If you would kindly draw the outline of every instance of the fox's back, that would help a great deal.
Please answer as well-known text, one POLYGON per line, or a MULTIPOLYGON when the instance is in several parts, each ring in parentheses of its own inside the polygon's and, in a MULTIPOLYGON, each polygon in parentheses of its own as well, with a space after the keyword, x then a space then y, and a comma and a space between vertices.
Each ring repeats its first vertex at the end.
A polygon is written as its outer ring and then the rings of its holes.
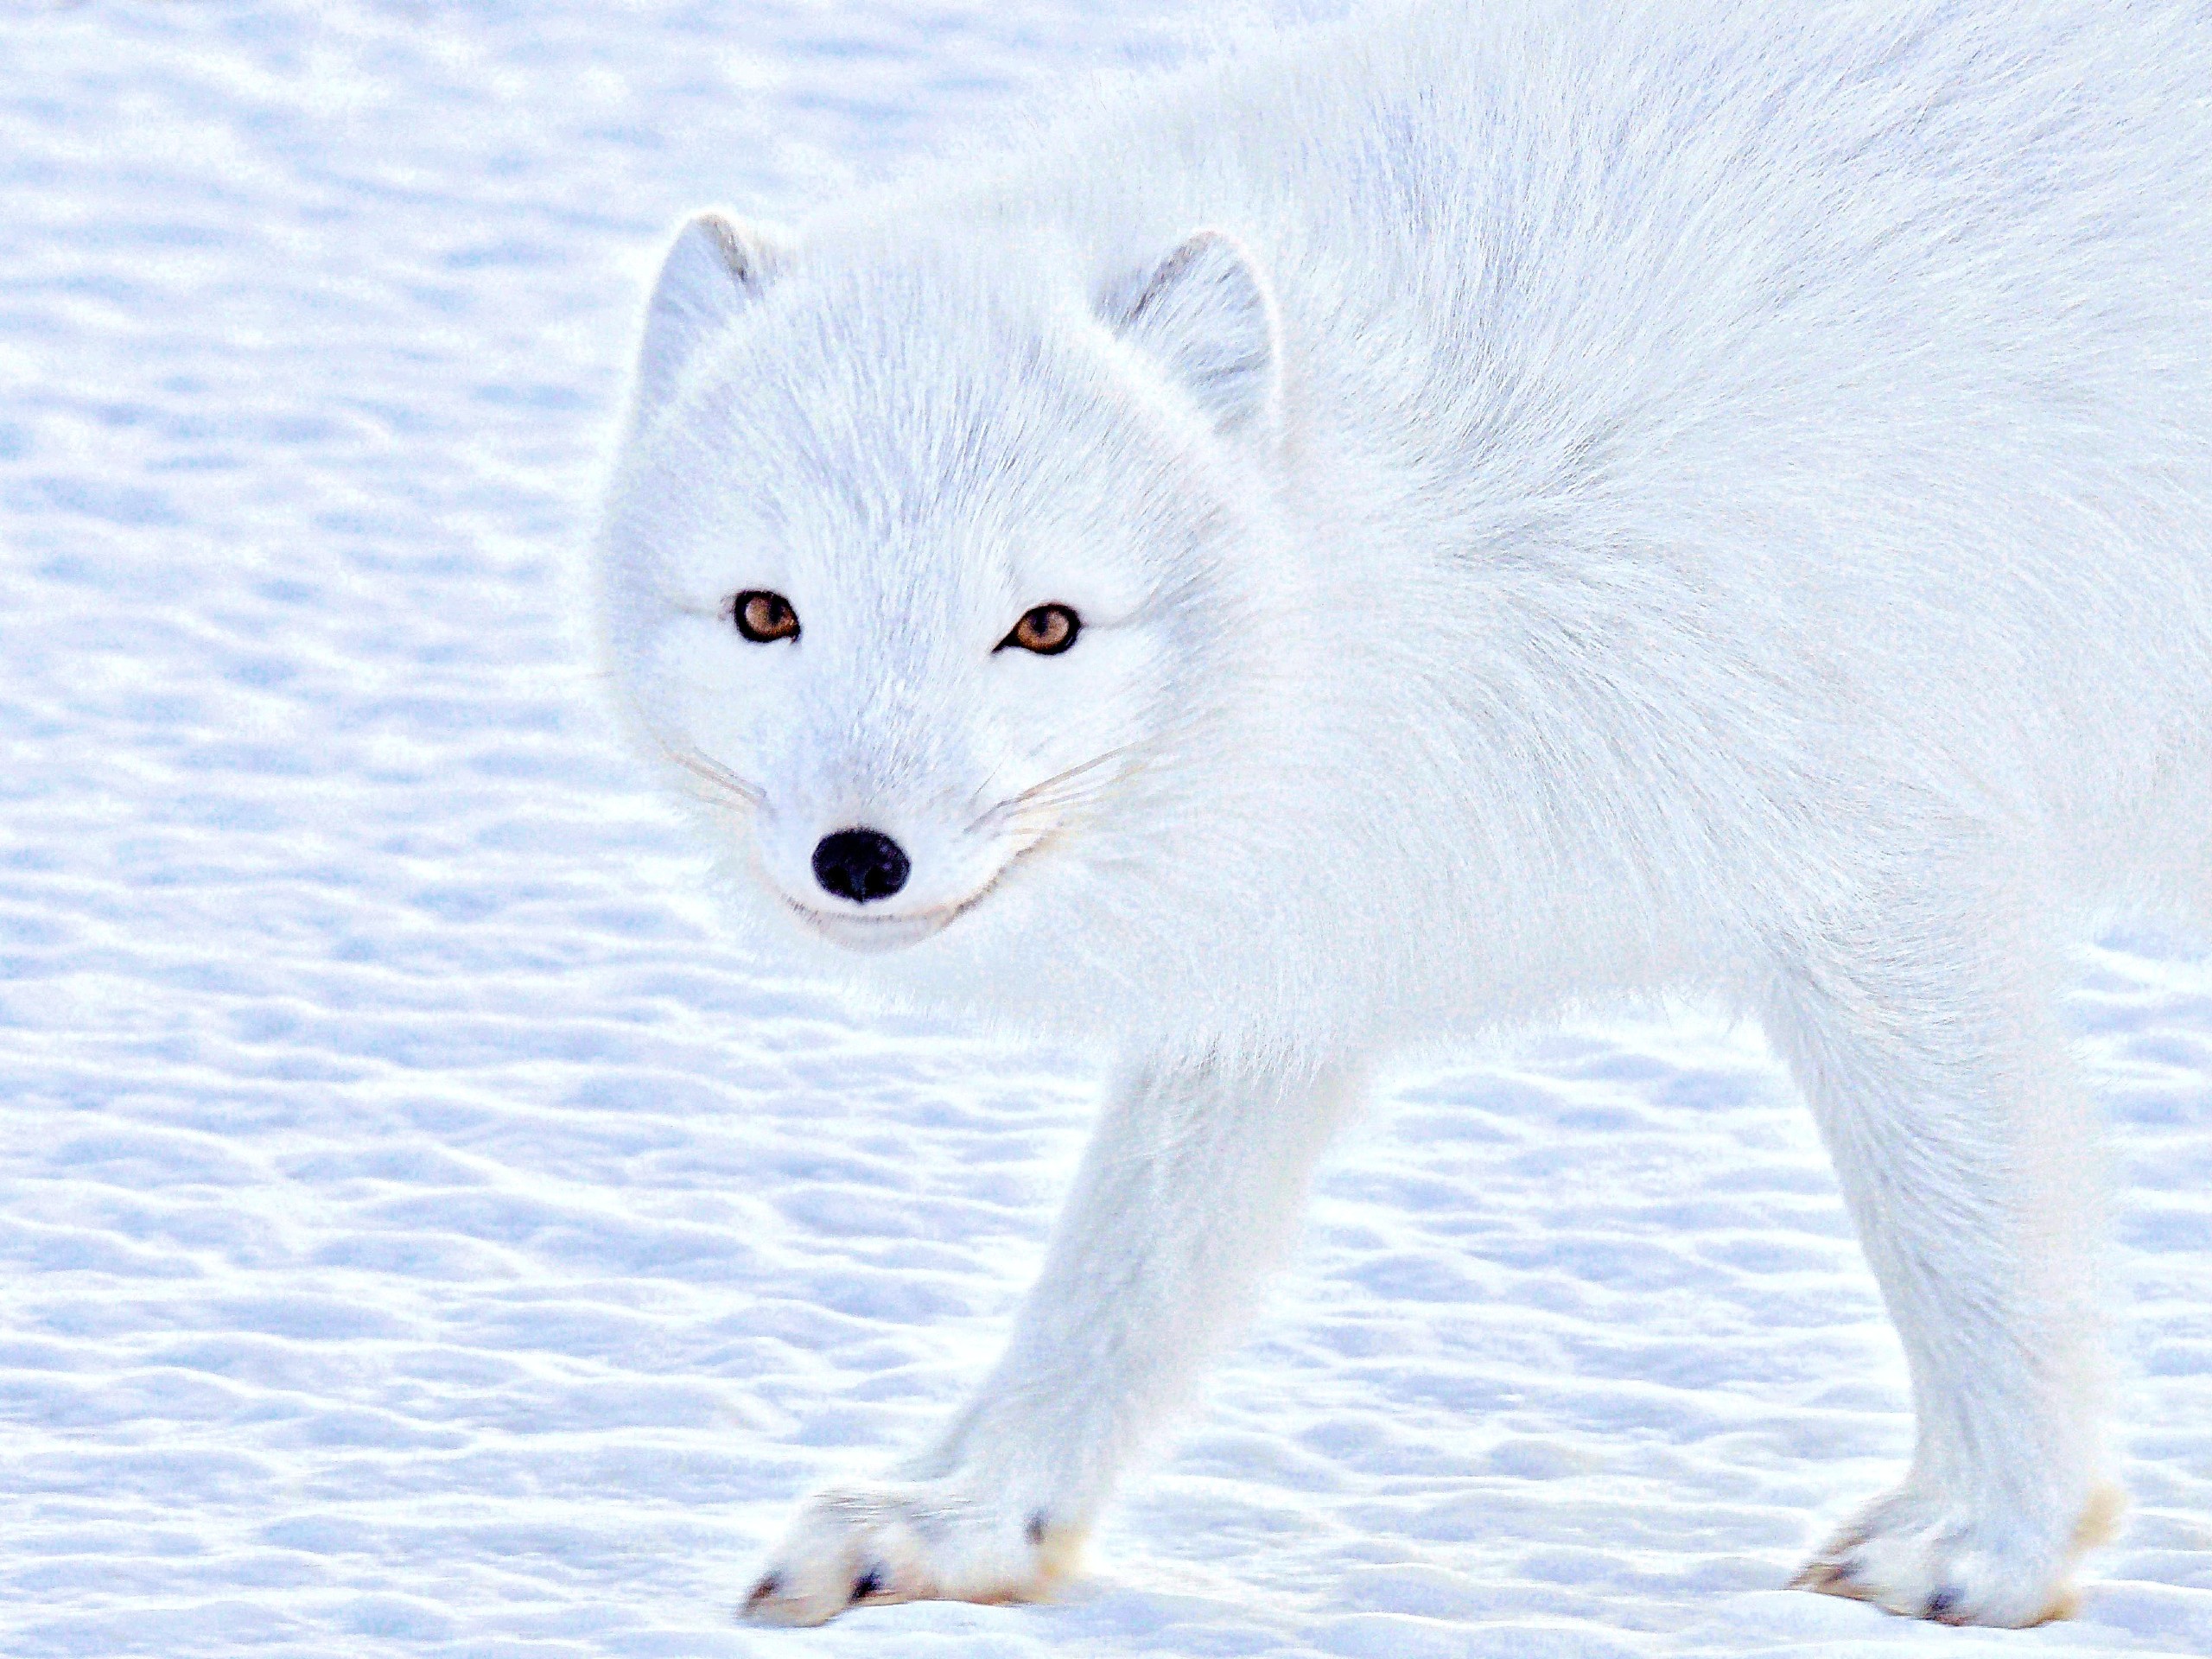
MULTIPOLYGON (((1372 607, 1456 605, 1471 658, 1558 664, 1560 631, 1615 636, 1614 672, 1673 677, 1651 693, 1687 709, 1700 696, 1681 652, 1732 652, 1743 671, 1707 682, 1711 696, 1799 698, 1791 744, 1859 749, 1850 731, 1878 732, 1873 770, 1973 779, 1982 805, 2041 817, 2060 857, 2088 859, 2204 747, 2212 722, 2212 11, 2200 4, 1633 5, 1603 10, 1536 3, 1431 5, 1246 57, 1165 89, 1106 145, 1086 144, 1035 198, 1112 261, 1122 245, 1218 221, 1254 243, 1282 304, 1291 422, 1318 518, 1346 531, 1312 549, 1372 607)), ((1679 730, 1726 741, 1731 709, 1717 706, 1679 730)))

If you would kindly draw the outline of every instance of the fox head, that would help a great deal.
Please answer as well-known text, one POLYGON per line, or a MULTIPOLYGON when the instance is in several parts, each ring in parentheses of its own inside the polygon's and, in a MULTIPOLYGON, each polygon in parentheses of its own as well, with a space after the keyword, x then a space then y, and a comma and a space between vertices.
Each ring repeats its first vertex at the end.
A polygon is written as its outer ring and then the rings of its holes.
POLYGON ((707 214, 677 235, 648 307, 629 416, 603 516, 599 552, 601 617, 615 683, 642 745, 696 806, 759 931, 874 957, 877 973, 919 986, 951 986, 1007 970, 1106 994, 1084 950, 1052 943, 1123 930, 1154 955, 1205 948, 1153 916, 1179 892, 1237 880, 1235 849, 1187 833, 1194 799, 1232 798, 1240 735, 1231 728, 1285 608, 1271 553, 1283 356, 1265 276, 1234 238, 1206 230, 1096 273, 1039 248, 888 240, 880 232, 791 246, 772 234, 707 214))

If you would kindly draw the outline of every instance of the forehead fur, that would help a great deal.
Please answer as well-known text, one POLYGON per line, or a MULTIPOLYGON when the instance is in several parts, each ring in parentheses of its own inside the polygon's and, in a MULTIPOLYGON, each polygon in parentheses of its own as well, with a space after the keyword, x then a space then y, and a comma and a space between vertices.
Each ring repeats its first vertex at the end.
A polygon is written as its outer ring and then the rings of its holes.
POLYGON ((846 530, 892 537, 920 514, 939 522, 978 512, 1096 515, 1103 474, 1124 492, 1131 467, 1147 475, 1178 467, 1185 448, 1143 410, 1141 388, 1115 372, 1116 343, 1089 315, 1081 296, 1023 277, 1020 257, 999 251, 908 244, 816 250, 708 352, 665 426, 682 442, 710 444, 721 465, 738 468, 753 507, 772 518, 834 502, 846 530))

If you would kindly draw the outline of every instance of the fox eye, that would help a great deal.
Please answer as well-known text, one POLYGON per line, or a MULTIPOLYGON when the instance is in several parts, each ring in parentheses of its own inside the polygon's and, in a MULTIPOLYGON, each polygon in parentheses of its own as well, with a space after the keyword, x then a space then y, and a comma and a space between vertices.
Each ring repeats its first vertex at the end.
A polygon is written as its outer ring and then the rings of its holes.
POLYGON ((748 590, 737 594, 732 603, 732 613, 739 632, 750 642, 765 643, 798 637, 801 628, 794 608, 783 595, 763 590, 748 590))
POLYGON ((1015 646, 1039 655, 1054 655, 1065 652, 1075 641, 1081 626, 1077 614, 1065 605, 1052 603, 1034 607, 1024 614, 996 649, 1015 646))

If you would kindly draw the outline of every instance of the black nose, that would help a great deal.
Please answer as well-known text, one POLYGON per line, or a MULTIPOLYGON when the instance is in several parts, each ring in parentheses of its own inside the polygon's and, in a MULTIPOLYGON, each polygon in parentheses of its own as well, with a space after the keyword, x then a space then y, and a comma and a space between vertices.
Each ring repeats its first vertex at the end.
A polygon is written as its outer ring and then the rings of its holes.
POLYGON ((911 863, 896 842, 873 829, 848 829, 823 837, 812 855, 812 868, 818 882, 828 893, 861 904, 893 895, 906 884, 911 863))

